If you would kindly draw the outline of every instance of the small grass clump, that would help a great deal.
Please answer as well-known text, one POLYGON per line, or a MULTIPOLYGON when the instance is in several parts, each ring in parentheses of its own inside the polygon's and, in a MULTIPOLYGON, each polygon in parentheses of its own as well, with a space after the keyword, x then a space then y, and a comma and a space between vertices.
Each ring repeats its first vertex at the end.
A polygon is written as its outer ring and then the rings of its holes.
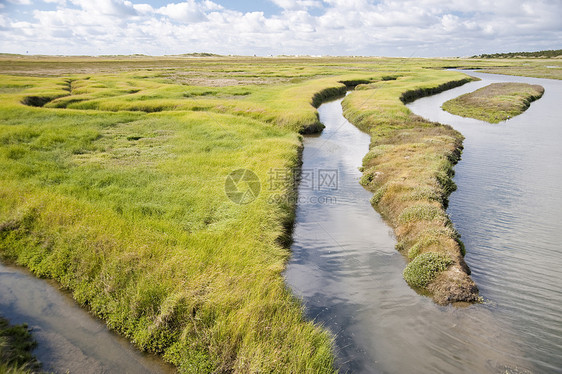
POLYGON ((423 220, 430 221, 436 219, 444 219, 443 212, 442 208, 438 205, 424 204, 420 204, 416 205, 413 205, 403 209, 398 218, 398 223, 405 224, 411 222, 415 222, 423 220))
POLYGON ((404 278, 411 287, 422 289, 426 287, 430 282, 434 280, 437 275, 448 268, 453 262, 448 256, 433 252, 428 252, 418 256, 408 264, 403 273, 404 278))
POLYGON ((412 260, 424 251, 432 250, 435 248, 439 248, 440 241, 439 235, 434 235, 423 234, 419 240, 413 245, 409 249, 407 253, 409 259, 412 260))
POLYGON ((32 353, 33 349, 36 347, 36 343, 33 339, 28 327, 26 324, 16 325, 10 325, 6 319, 0 317, 0 373, 19 374, 26 374, 36 372, 40 367, 39 363, 32 353))
POLYGON ((529 107, 531 102, 539 99, 544 94, 544 88, 539 85, 533 85, 522 83, 494 83, 470 93, 462 95, 443 104, 442 108, 450 113, 464 117, 469 117, 493 123, 497 123, 509 119, 522 113, 529 107))

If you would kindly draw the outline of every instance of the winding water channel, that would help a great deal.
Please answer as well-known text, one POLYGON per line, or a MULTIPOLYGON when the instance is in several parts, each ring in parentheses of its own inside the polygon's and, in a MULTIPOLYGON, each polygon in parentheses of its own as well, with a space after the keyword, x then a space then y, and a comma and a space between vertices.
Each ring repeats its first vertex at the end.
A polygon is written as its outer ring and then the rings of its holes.
POLYGON ((108 330, 104 323, 96 319, 79 307, 69 295, 63 293, 51 282, 37 278, 22 268, 7 266, 0 263, 0 314, 14 324, 27 323, 32 330, 32 334, 38 345, 34 353, 43 365, 42 369, 49 373, 82 374, 126 374, 172 373, 176 371, 155 356, 142 354, 127 341, 108 330))
POLYGON ((562 372, 562 240, 562 166, 562 122, 558 107, 562 101, 562 81, 470 73, 483 80, 411 103, 410 110, 429 119, 452 125, 466 136, 462 159, 455 169, 458 189, 450 198, 449 212, 467 247, 467 260, 486 303, 462 308, 436 305, 428 298, 419 296, 406 285, 401 276, 406 260, 394 249, 395 241, 391 230, 369 204, 370 194, 359 185, 361 159, 368 151, 369 137, 342 118, 341 99, 319 107, 320 119, 327 127, 320 136, 306 138, 303 156, 303 169, 317 178, 315 186, 307 182, 300 186, 292 259, 286 272, 287 283, 304 302, 309 317, 325 325, 335 334, 341 372, 366 373, 539 373, 562 372), (498 126, 450 115, 439 109, 444 101, 496 81, 510 81, 536 83, 545 86, 546 94, 522 115, 498 126), (322 188, 321 175, 327 171, 338 176, 337 189, 322 188))

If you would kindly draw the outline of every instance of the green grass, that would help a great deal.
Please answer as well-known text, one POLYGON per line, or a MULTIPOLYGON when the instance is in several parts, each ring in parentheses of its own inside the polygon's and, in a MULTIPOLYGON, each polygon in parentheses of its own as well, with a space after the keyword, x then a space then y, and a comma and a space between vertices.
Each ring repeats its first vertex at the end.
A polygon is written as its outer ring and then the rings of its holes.
POLYGON ((484 73, 500 74, 551 79, 562 80, 562 64, 559 58, 546 60, 541 59, 527 60, 522 61, 498 59, 499 60, 491 60, 487 65, 485 60, 481 60, 472 66, 481 68, 484 73), (507 61, 504 63, 501 61, 507 61))
POLYGON ((494 83, 470 93, 462 95, 443 104, 442 108, 450 113, 465 117, 469 117, 493 123, 497 123, 504 121, 520 114, 529 107, 531 102, 539 99, 544 94, 544 87, 537 85, 533 85, 522 83, 494 83))
POLYGON ((33 349, 36 347, 36 343, 33 339, 27 325, 10 325, 6 319, 0 317, 0 374, 25 374, 35 372, 40 368, 40 364, 32 354, 33 349))

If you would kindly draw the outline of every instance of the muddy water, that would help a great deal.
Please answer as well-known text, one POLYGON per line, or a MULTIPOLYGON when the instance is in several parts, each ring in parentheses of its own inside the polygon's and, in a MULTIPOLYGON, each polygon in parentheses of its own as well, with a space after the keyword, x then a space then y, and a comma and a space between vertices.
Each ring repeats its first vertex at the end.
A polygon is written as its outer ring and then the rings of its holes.
POLYGON ((60 292, 54 285, 44 280, 38 279, 23 269, 0 264, 0 314, 14 324, 27 323, 32 329, 32 333, 38 344, 35 354, 43 364, 43 370, 56 373, 88 374, 109 373, 174 373, 173 369, 154 356, 145 355, 137 351, 128 342, 109 331, 102 322, 94 318, 74 303, 70 296, 60 292))
MULTIPOLYGON (((482 251, 482 259, 476 259, 473 252, 468 257, 469 263, 475 271, 475 278, 489 302, 462 308, 436 305, 428 298, 420 296, 408 287, 401 275, 407 261, 394 249, 395 241, 392 231, 369 204, 370 194, 359 185, 361 160, 368 150, 369 138, 342 117, 341 99, 322 105, 319 109, 320 117, 326 128, 320 136, 304 138, 303 170, 316 177, 314 186, 307 180, 299 186, 299 201, 295 227, 292 259, 286 272, 287 283, 304 302, 308 316, 331 330, 335 336, 338 362, 342 372, 364 373, 517 373, 554 371, 561 359, 553 356, 556 347, 560 348, 560 309, 556 306, 562 298, 554 279, 540 278, 539 292, 530 299, 520 292, 522 287, 529 295, 534 293, 532 276, 512 272, 506 263, 529 260, 530 254, 514 256, 508 253, 475 244, 471 236, 466 241, 469 252, 482 251), (535 334, 537 329, 526 330, 513 319, 506 319, 506 314, 519 314, 524 304, 529 306, 534 326, 539 327, 545 317, 549 325, 538 328, 551 338, 551 346, 544 346, 535 334), (320 186, 324 180, 320 175, 335 172, 338 178, 337 188, 320 186), (544 299, 545 293, 558 299, 547 307, 535 307, 536 299, 544 299), (491 284, 506 276, 509 284, 501 283, 494 287, 508 293, 506 297, 490 292, 491 284), (487 278, 482 276, 482 268, 486 268, 487 278), (496 257, 492 263, 487 257, 496 257)), ((501 238, 501 231, 491 235, 490 220, 479 227, 458 225, 464 231, 483 235, 485 241, 516 247, 509 236, 501 238)), ((472 219, 479 223, 478 211, 496 209, 475 205, 480 200, 472 195, 470 211, 476 214, 472 219)), ((511 184, 508 180, 501 183, 483 185, 493 196, 501 186, 511 184)), ((515 213, 496 217, 493 226, 508 219, 521 220, 515 213)), ((546 271, 545 266, 529 270, 533 273, 546 271)), ((454 207, 453 212, 455 219, 463 209, 454 207)), ((503 193, 499 204, 506 204, 507 193, 503 193)), ((553 251, 547 261, 558 261, 553 251)), ((533 236, 527 230, 519 236, 533 236)), ((547 240, 535 236, 542 244, 547 240)), ((559 223, 554 219, 549 227, 559 223)), ((523 261, 517 268, 526 267, 523 261)))

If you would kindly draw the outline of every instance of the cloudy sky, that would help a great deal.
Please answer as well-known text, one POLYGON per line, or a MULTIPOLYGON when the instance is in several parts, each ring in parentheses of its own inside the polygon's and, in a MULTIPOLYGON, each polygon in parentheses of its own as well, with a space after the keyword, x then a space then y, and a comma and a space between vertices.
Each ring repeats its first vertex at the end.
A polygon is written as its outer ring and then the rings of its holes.
POLYGON ((135 54, 159 55, 204 52, 223 54, 260 55, 298 54, 317 55, 356 55, 421 57, 444 56, 465 56, 483 53, 553 49, 562 48, 562 0, 498 0, 494 1, 472 0, 247 0, 179 0, 174 1, 158 0, 0 0, 0 52, 28 54, 62 54, 66 55, 135 54))

